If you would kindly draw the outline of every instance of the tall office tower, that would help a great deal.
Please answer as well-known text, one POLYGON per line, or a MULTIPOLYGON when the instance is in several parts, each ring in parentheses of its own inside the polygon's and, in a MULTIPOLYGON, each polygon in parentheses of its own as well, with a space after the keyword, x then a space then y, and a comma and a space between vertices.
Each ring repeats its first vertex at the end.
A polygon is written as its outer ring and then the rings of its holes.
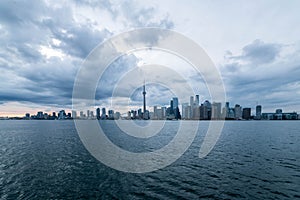
POLYGON ((194 103, 194 97, 192 96, 190 96, 190 106, 193 107, 194 103))
POLYGON ((102 108, 102 113, 101 117, 102 119, 106 119, 106 109, 104 108, 102 108))
POLYGON ((240 105, 236 104, 234 110, 235 115, 235 119, 241 119, 242 117, 242 107, 240 105))
MULTIPOLYGON (((143 90, 143 94, 142 92, 143 96, 143 110, 144 116, 146 112, 146 95, 145 86, 145 82, 144 80, 143 90)), ((145 119, 145 115, 144 117, 145 119)))
POLYGON ((162 113, 162 119, 165 119, 166 117, 166 107, 161 107, 162 113))
POLYGON ((217 102, 213 102, 212 107, 212 119, 221 119, 221 103, 217 102))
POLYGON ((194 97, 192 96, 190 96, 190 100, 191 112, 190 113, 192 119, 193 117, 194 103, 194 97))
POLYGON ((182 106, 182 118, 184 119, 188 119, 188 105, 189 107, 188 103, 183 103, 182 106))
POLYGON ((142 109, 138 109, 138 115, 139 119, 142 119, 143 117, 142 109))
POLYGON ((230 112, 229 102, 226 102, 225 108, 225 112, 224 116, 225 118, 229 118, 229 110, 230 112))
MULTIPOLYGON (((174 108, 174 103, 172 99, 170 102, 170 107, 171 111, 170 112, 173 112, 174 108)), ((171 114, 172 113, 170 113, 170 114, 171 114)))
POLYGON ((207 99, 203 104, 203 112, 204 110, 203 114, 204 120, 210 120, 211 118, 211 104, 207 99))
POLYGON ((96 117, 99 121, 100 117, 100 108, 97 108, 96 111, 96 117))
POLYGON ((262 106, 261 105, 257 105, 256 108, 256 119, 259 120, 261 119, 262 113, 262 106))
POLYGON ((192 110, 191 112, 191 106, 189 105, 186 110, 187 110, 187 114, 185 115, 187 115, 187 119, 192 119, 192 113, 191 115, 192 110))
POLYGON ((177 97, 173 97, 173 109, 176 109, 178 106, 178 98, 177 97))
POLYGON ((199 101, 200 103, 199 96, 200 95, 196 95, 195 98, 195 105, 198 106, 199 106, 199 101))
POLYGON ((154 106, 153 111, 154 109, 153 114, 153 118, 156 119, 158 118, 157 106, 154 106))
POLYGON ((80 118, 84 118, 84 114, 83 111, 80 111, 80 118))

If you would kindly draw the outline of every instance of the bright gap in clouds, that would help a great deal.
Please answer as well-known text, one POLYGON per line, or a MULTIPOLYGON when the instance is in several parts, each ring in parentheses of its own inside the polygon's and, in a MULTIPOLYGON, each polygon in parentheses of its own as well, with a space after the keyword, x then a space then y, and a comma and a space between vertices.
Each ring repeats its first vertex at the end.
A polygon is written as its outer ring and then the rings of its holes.
MULTIPOLYGON (((54 49, 50 47, 45 46, 41 46, 40 49, 40 53, 48 59, 52 57, 57 57, 61 59, 62 61, 65 55, 66 57, 66 55, 59 50, 54 49)), ((53 40, 53 43, 58 45, 60 44, 59 40, 53 40)))

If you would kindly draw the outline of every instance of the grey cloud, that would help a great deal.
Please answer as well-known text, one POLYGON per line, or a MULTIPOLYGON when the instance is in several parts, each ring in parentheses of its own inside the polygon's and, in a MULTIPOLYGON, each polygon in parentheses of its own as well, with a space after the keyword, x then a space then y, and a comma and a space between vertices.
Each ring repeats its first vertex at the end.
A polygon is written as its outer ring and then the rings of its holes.
MULTIPOLYGON (((137 58, 133 55, 124 55, 116 60, 109 66, 107 68, 104 72, 98 83, 98 88, 96 92, 96 99, 103 99, 112 97, 114 88, 122 76, 128 72, 130 70, 137 66, 137 62, 138 62, 137 58)), ((127 97, 127 95, 117 94, 116 93, 117 97, 127 97)))
MULTIPOLYGON (((249 45, 246 45, 243 49, 243 55, 232 57, 227 64, 224 65, 222 69, 222 73, 226 88, 228 99, 236 102, 234 103, 240 103, 244 102, 245 104, 254 106, 258 102, 267 108, 282 107, 286 107, 289 105, 295 105, 300 100, 300 96, 295 93, 295 88, 290 86, 299 83, 300 67, 299 65, 295 65, 295 61, 300 59, 300 57, 295 53, 287 55, 284 57, 279 57, 280 51, 284 50, 284 45, 280 44, 267 44, 261 41, 256 41, 249 45), (278 60, 274 62, 277 58, 278 60)), ((225 57, 231 54, 226 53, 225 57)))
MULTIPOLYGON (((169 102, 170 100, 174 95, 169 89, 161 85, 157 84, 149 83, 151 84, 146 84, 146 90, 147 94, 146 95, 147 101, 147 105, 150 106, 158 105, 159 106, 169 105, 169 102)), ((142 105, 143 98, 142 93, 143 89, 141 86, 134 91, 130 97, 131 100, 137 103, 137 105, 142 105)))
POLYGON ((242 55, 236 56, 229 56, 231 59, 239 61, 245 61, 251 64, 257 65, 261 64, 270 63, 272 62, 278 57, 281 50, 282 45, 273 43, 266 43, 262 41, 257 39, 258 40, 254 40, 251 44, 246 45, 242 50, 243 50, 242 55))
POLYGON ((154 17, 157 15, 156 9, 158 8, 152 7, 148 7, 140 8, 138 7, 138 3, 134 1, 123 1, 121 5, 122 9, 121 10, 126 19, 124 22, 125 23, 128 25, 135 27, 157 27, 171 29, 174 27, 174 23, 170 20, 168 15, 166 15, 158 19, 154 17))
MULTIPOLYGON (((29 102, 44 105, 71 106, 71 102, 74 79, 83 59, 88 55, 90 51, 107 38, 114 34, 112 31, 105 28, 100 29, 95 29, 94 24, 87 20, 86 23, 75 23, 73 11, 71 7, 62 3, 57 6, 53 6, 43 1, 36 1, 32 2, 24 1, 7 1, 5 0, 0 2, 0 70, 10 75, 2 77, 2 83, 0 87, 0 95, 1 103, 12 101, 29 102), (62 60, 58 58, 53 57, 49 59, 40 53, 41 46, 49 47, 66 55, 62 60), (57 39, 61 42, 59 45, 53 44, 52 39, 57 39)), ((156 10, 153 8, 146 8, 135 6, 133 2, 124 2, 123 5, 131 3, 131 10, 126 10, 126 7, 119 7, 114 5, 108 1, 75 1, 76 6, 98 7, 111 13, 113 19, 124 18, 124 24, 119 26, 127 28, 153 26, 167 28, 172 28, 173 24, 168 18, 168 16, 158 19, 154 19, 156 10)), ((114 85, 123 74, 136 64, 137 60, 134 56, 117 60, 106 72, 100 82, 105 87, 99 87, 96 94, 96 98, 104 100, 111 97, 114 85)))

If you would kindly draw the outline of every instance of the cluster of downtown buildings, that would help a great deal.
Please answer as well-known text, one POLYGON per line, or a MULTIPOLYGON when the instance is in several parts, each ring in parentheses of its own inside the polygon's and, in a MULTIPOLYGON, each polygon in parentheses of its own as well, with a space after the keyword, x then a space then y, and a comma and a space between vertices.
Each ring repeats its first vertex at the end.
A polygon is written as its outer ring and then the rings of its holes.
POLYGON ((118 112, 111 110, 106 111, 106 108, 98 108, 94 111, 88 110, 85 112, 81 111, 78 113, 74 110, 67 114, 64 109, 58 112, 59 113, 54 112, 51 114, 45 113, 41 111, 34 115, 30 115, 28 112, 23 118, 12 118, 15 119, 50 120, 82 119, 87 120, 117 120, 121 119, 128 120, 189 120, 296 120, 300 119, 300 115, 295 112, 287 113, 283 113, 282 109, 278 109, 273 113, 262 113, 262 106, 257 104, 255 111, 255 115, 251 115, 251 108, 243 108, 237 104, 231 108, 229 102, 226 102, 224 108, 220 102, 214 102, 212 103, 207 100, 202 103, 199 100, 199 95, 190 97, 190 103, 181 103, 181 112, 179 108, 179 102, 177 97, 172 98, 169 106, 154 106, 152 111, 146 110, 146 103, 144 97, 144 102, 143 109, 133 110, 128 111, 127 113, 122 115, 118 112))
POLYGON ((218 102, 214 102, 212 103, 207 100, 202 103, 200 103, 199 95, 190 97, 190 103, 181 103, 181 113, 179 109, 178 98, 174 97, 170 102, 169 107, 163 107, 153 106, 153 112, 146 111, 144 115, 141 109, 137 111, 132 110, 128 112, 127 119, 140 119, 163 120, 175 120, 179 119, 186 120, 296 120, 300 119, 300 115, 295 112, 287 113, 283 113, 282 109, 278 109, 273 113, 262 113, 262 106, 257 104, 255 111, 255 115, 251 115, 251 108, 243 108, 237 104, 231 108, 229 102, 226 102, 224 107, 222 107, 222 103, 218 102))
POLYGON ((229 102, 226 102, 224 108, 220 102, 214 102, 212 103, 207 100, 200 104, 199 95, 191 96, 189 103, 181 103, 181 113, 179 107, 179 101, 177 97, 172 98, 169 106, 161 106, 163 107, 154 106, 152 112, 146 109, 146 96, 145 83, 143 89, 143 109, 133 110, 128 111, 126 116, 120 114, 120 112, 114 112, 114 110, 109 110, 106 113, 106 108, 102 108, 100 113, 100 108, 96 108, 95 112, 87 109, 86 113, 80 110, 79 114, 74 110, 67 114, 64 109, 57 113, 53 112, 52 115, 41 111, 34 115, 30 115, 30 113, 26 113, 25 117, 17 118, 10 118, 12 119, 55 120, 77 119, 98 120, 117 120, 121 119, 130 120, 192 120, 296 120, 300 119, 300 115, 295 112, 287 113, 283 113, 282 109, 278 109, 273 113, 262 113, 262 106, 257 104, 255 115, 251 115, 251 108, 243 108, 237 104, 233 107, 230 107, 229 102))

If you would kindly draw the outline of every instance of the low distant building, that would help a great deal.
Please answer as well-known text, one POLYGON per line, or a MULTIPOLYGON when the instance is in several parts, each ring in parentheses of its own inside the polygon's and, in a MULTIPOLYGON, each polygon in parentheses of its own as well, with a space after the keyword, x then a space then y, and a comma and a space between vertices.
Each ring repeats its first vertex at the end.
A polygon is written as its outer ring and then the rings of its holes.
POLYGON ((28 119, 26 120, 30 119, 30 113, 26 113, 25 115, 25 119, 28 119))
POLYGON ((287 113, 283 113, 282 109, 276 109, 275 113, 262 113, 262 119, 265 120, 297 120, 298 118, 298 114, 295 112, 287 113))
POLYGON ((116 112, 114 115, 114 119, 117 120, 119 120, 121 116, 120 112, 116 112))
POLYGON ((44 115, 42 111, 38 111, 40 112, 37 112, 37 114, 36 118, 39 119, 44 119, 44 115))

